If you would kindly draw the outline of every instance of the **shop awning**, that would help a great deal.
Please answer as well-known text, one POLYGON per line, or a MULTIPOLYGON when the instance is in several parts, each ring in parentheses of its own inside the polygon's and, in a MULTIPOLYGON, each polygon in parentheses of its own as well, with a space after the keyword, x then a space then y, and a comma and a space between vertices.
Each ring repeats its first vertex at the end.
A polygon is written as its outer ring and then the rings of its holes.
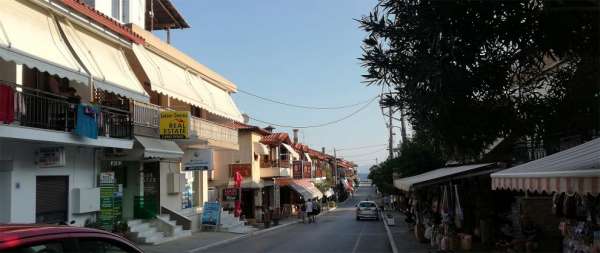
POLYGON ((394 186, 400 190, 409 191, 411 188, 420 184, 424 184, 430 181, 441 180, 445 178, 450 178, 464 175, 474 171, 475 170, 489 166, 491 163, 486 164, 482 164, 466 165, 462 166, 441 168, 421 174, 414 176, 402 178, 394 180, 394 186))
POLYGON ((306 156, 307 161, 312 163, 312 159, 310 157, 308 153, 304 153, 305 158, 306 156))
POLYGON ((259 155, 269 155, 269 148, 265 145, 261 143, 257 142, 253 142, 254 148, 259 155))
POLYGON ((323 197, 323 195, 314 185, 314 184, 309 181, 301 180, 293 180, 289 185, 289 186, 301 195, 305 200, 310 199, 316 198, 319 199, 323 197))
POLYGON ((65 20, 58 21, 67 40, 82 63, 94 78, 95 87, 140 101, 148 101, 149 97, 136 77, 127 60, 123 50, 130 50, 117 43, 101 37, 82 27, 65 20))
POLYGON ((207 101, 203 101, 201 97, 192 86, 190 80, 190 73, 183 67, 157 54, 146 49, 142 46, 133 44, 132 48, 135 55, 149 80, 151 85, 151 89, 159 93, 163 94, 192 105, 204 108, 208 107, 207 101))
POLYGON ((570 192, 600 194, 600 137, 596 139, 566 150, 523 164, 491 174, 492 180, 492 189, 502 189, 517 190, 537 192, 570 192))
POLYGON ((243 117, 232 98, 228 92, 211 84, 199 76, 194 74, 190 74, 190 81, 192 86, 201 97, 205 104, 204 108, 210 112, 225 118, 231 119, 238 122, 243 122, 243 117))
POLYGON ((181 159, 184 153, 175 142, 169 140, 165 140, 154 138, 138 136, 135 136, 135 138, 144 148, 144 157, 149 158, 181 159))
POLYGON ((301 159, 300 158, 300 155, 289 145, 285 143, 282 143, 283 146, 292 156, 294 158, 297 160, 301 159))
POLYGON ((20 64, 23 64, 31 68, 37 68, 41 71, 46 71, 51 74, 86 84, 89 82, 89 77, 83 68, 77 61, 62 38, 55 18, 50 10, 44 9, 28 1, 3 1, 0 10, 0 58, 20 64))

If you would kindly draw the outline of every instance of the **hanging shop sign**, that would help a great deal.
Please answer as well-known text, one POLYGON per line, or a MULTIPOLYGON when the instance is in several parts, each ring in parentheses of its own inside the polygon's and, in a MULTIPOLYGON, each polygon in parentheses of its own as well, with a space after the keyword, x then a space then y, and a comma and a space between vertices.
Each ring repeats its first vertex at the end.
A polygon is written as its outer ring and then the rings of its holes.
POLYGON ((185 111, 164 111, 160 113, 160 139, 185 139, 189 138, 190 120, 190 116, 189 112, 185 111))
POLYGON ((293 161, 292 168, 293 178, 296 179, 301 179, 302 177, 303 172, 302 161, 293 161))
POLYGON ((201 224, 207 226, 217 226, 220 224, 221 206, 219 202, 204 202, 201 224))
POLYGON ((303 162, 303 174, 304 178, 311 178, 312 176, 312 175, 311 171, 312 167, 310 162, 303 162))
POLYGON ((194 150, 190 152, 186 152, 187 155, 184 155, 183 166, 185 171, 192 171, 213 170, 213 153, 212 149, 204 149, 202 150, 194 150))
POLYGON ((36 157, 35 161, 38 167, 41 168, 64 167, 66 162, 65 152, 64 147, 53 147, 51 148, 41 148, 35 153, 36 157))
POLYGON ((251 164, 231 164, 229 165, 230 171, 230 175, 232 178, 234 174, 238 171, 243 178, 251 177, 252 175, 252 171, 251 164))
POLYGON ((232 201, 239 200, 239 189, 235 188, 227 188, 223 189, 223 200, 226 201, 232 201))

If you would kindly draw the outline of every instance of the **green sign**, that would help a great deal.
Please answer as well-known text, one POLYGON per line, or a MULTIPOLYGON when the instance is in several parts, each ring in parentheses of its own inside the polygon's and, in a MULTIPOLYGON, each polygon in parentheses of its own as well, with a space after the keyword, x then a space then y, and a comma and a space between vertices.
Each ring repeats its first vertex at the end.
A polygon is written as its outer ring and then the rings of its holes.
POLYGON ((115 203, 114 199, 115 185, 104 185, 100 187, 100 211, 99 220, 103 229, 110 231, 114 230, 113 229, 114 223, 115 203))

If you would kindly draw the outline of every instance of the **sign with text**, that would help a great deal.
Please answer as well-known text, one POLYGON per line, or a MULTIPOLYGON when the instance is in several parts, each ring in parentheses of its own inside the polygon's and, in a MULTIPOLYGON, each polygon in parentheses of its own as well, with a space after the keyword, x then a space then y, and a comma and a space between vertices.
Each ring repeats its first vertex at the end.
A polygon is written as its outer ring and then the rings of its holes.
POLYGON ((203 211, 201 219, 201 225, 217 226, 220 224, 221 206, 219 202, 204 202, 203 211))
POLYGON ((223 200, 226 201, 232 201, 239 200, 239 189, 235 188, 227 188, 223 189, 223 200))
POLYGON ((293 161, 292 168, 292 172, 294 180, 295 179, 301 179, 302 177, 303 169, 302 165, 302 161, 293 161))
POLYGON ((303 169, 304 173, 303 174, 304 178, 311 178, 312 176, 312 170, 311 172, 312 167, 310 162, 305 162, 307 161, 303 162, 303 169))
POLYGON ((160 139, 186 139, 189 137, 190 121, 190 113, 186 111, 162 111, 160 114, 160 139))
POLYGON ((230 169, 230 177, 232 177, 233 178, 236 172, 239 172, 240 174, 243 178, 250 177, 252 176, 252 169, 251 164, 231 164, 229 165, 230 169))
POLYGON ((192 150, 188 151, 184 154, 183 165, 183 169, 186 171, 192 171, 213 170, 213 153, 212 149, 198 149, 196 150, 192 150))
POLYGON ((66 162, 65 153, 64 147, 54 147, 52 148, 40 148, 36 153, 36 162, 39 168, 64 167, 66 162))

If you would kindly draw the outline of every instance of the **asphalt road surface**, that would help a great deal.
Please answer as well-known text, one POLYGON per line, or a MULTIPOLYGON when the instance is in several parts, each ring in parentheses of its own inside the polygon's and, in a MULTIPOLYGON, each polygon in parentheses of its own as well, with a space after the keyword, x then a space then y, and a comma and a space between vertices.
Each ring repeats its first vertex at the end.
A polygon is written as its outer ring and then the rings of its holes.
POLYGON ((350 199, 343 203, 335 210, 318 217, 317 224, 298 224, 239 240, 232 243, 207 249, 206 252, 255 253, 310 252, 321 252, 325 253, 336 252, 352 253, 365 252, 373 253, 392 252, 383 223, 381 221, 367 220, 357 221, 355 217, 355 204, 364 199, 373 199, 374 193, 372 188, 367 185, 362 185, 352 199, 350 199))

